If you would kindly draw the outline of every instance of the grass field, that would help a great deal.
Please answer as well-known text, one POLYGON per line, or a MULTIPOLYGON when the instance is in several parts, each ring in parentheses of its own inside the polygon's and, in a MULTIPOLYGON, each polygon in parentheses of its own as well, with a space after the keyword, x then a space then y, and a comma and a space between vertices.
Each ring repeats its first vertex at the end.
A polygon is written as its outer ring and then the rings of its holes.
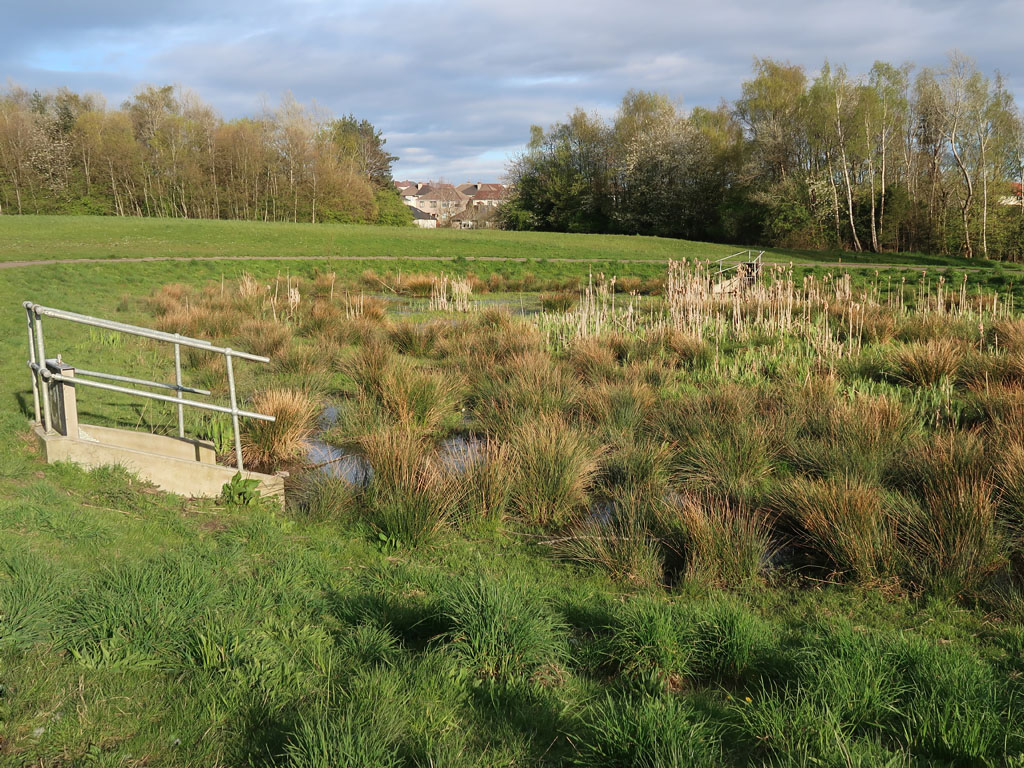
MULTIPOLYGON (((765 288, 738 299, 705 295, 703 274, 639 261, 701 256, 706 246, 649 239, 397 231, 367 228, 0 218, 0 258, 7 261, 119 255, 311 255, 311 261, 92 263, 11 268, 0 274, 0 765, 560 766, 1023 766, 1024 602, 1020 586, 1024 497, 1024 329, 1013 272, 913 274, 800 267, 771 272, 765 288), (294 470, 285 511, 258 501, 245 508, 160 494, 115 468, 93 471, 43 463, 26 432, 32 395, 25 363, 24 299, 110 318, 205 335, 272 356, 271 366, 243 365, 239 381, 247 398, 282 389, 338 417, 319 439, 369 459, 375 473, 365 486, 304 468, 280 435, 246 434, 258 460, 294 470), (430 310, 431 272, 469 280, 469 313, 430 310), (331 260, 347 253, 407 256, 422 245, 458 252, 443 262, 331 260), (473 262, 471 257, 525 252, 532 262, 473 262), (588 290, 591 272, 619 276, 618 293, 599 280, 588 290), (443 460, 450 445, 461 447, 458 471, 443 460), (282 298, 292 286, 301 297, 292 307, 282 298)), ((151 343, 48 324, 47 349, 82 367, 166 378, 173 362, 151 343)), ((89 391, 79 397, 88 419, 167 432, 173 411, 89 391)), ((199 356, 186 360, 187 382, 218 384, 217 370, 199 356)), ((212 425, 190 416, 193 434, 212 425)))
MULTIPOLYGON (((743 247, 650 237, 490 231, 430 230, 352 225, 320 225, 172 219, 38 216, 1 216, 0 221, 0 261, 166 257, 205 258, 214 257, 269 258, 287 256, 338 258, 526 259, 531 260, 568 259, 603 262, 681 259, 717 259, 747 248, 743 247)), ((884 264, 973 268, 992 265, 987 261, 918 254, 885 254, 819 253, 767 248, 765 258, 770 261, 806 263, 884 264)))

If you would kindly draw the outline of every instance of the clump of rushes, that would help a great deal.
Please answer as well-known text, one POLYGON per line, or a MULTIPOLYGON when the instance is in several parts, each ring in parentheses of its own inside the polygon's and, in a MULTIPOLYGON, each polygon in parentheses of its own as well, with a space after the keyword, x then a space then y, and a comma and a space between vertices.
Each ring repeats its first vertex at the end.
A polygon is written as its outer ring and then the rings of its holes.
POLYGON ((955 377, 964 355, 962 345, 956 340, 948 338, 937 338, 921 343, 913 343, 895 347, 890 360, 894 377, 903 382, 916 385, 927 386, 938 384, 944 379, 955 377))
POLYGON ((995 480, 999 493, 999 502, 1012 529, 1018 534, 1024 534, 1024 442, 1019 439, 1010 442, 1004 447, 995 465, 995 480))
POLYGON ((690 490, 722 494, 734 502, 743 502, 760 492, 776 468, 778 448, 769 430, 764 426, 747 422, 742 422, 720 430, 705 430, 687 444, 682 444, 680 473, 690 490))
POLYGON ((297 374, 305 377, 315 375, 332 369, 339 355, 339 350, 333 339, 325 338, 319 338, 312 344, 299 344, 292 342, 281 348, 274 356, 273 363, 278 370, 284 373, 297 374))
POLYGON ((365 394, 373 399, 386 415, 399 424, 429 433, 437 432, 447 420, 453 418, 462 400, 462 390, 454 381, 442 372, 427 371, 405 364, 395 363, 384 372, 378 384, 372 389, 364 390, 365 394))
POLYGON ((448 329, 447 325, 439 322, 423 323, 416 323, 406 320, 392 325, 387 334, 398 352, 417 357, 431 357, 435 352, 439 343, 444 337, 448 329))
POLYGON ((350 483, 340 477, 334 476, 322 471, 313 470, 301 474, 287 489, 286 497, 289 508, 300 517, 311 522, 320 522, 337 518, 352 510, 356 504, 357 489, 350 483))
POLYGON ((241 348, 245 351, 264 356, 273 356, 286 346, 292 335, 291 329, 282 323, 266 320, 252 319, 242 324, 236 334, 241 348))
POLYGON ((762 514, 713 496, 686 495, 675 499, 662 507, 660 513, 661 525, 671 549, 682 553, 687 578, 718 587, 732 588, 756 584, 760 581, 774 550, 770 526, 762 514))
POLYGON ((567 523, 574 512, 586 505, 589 490, 598 476, 600 453, 587 437, 558 418, 546 416, 520 424, 509 437, 518 470, 512 493, 513 508, 522 518, 534 525, 559 527, 567 523))
POLYGON ((654 513, 650 509, 650 501, 647 497, 626 494, 609 503, 608 508, 583 514, 570 534, 553 540, 551 544, 555 552, 567 559, 601 568, 615 578, 639 586, 655 586, 663 582, 664 564, 660 543, 650 530, 650 521, 654 513))
POLYGON ((308 336, 326 336, 335 334, 344 321, 344 312, 338 304, 324 299, 318 299, 312 303, 307 315, 303 319, 301 325, 302 334, 308 336))
POLYGON ((632 494, 645 496, 653 501, 660 500, 665 494, 673 477, 672 463, 674 448, 671 444, 644 439, 630 432, 625 432, 613 440, 602 459, 601 484, 612 494, 626 491, 632 494))
POLYGON ((797 429, 786 456, 802 471, 824 476, 853 476, 876 483, 889 473, 895 458, 918 429, 915 421, 899 401, 884 397, 861 396, 849 401, 841 401, 835 398, 810 395, 800 399, 797 404, 797 429))
POLYGON ((253 399, 252 407, 254 411, 274 416, 274 422, 252 419, 244 419, 241 434, 242 453, 246 467, 263 472, 274 472, 286 464, 300 460, 306 448, 308 439, 313 431, 317 414, 316 404, 302 390, 288 389, 269 389, 256 394, 253 399))
POLYGON ((992 484, 982 479, 951 475, 939 482, 928 485, 920 502, 906 498, 900 510, 901 534, 906 550, 906 567, 909 577, 918 585, 938 594, 959 595, 977 590, 1005 565, 1006 542, 998 524, 992 484))
POLYGON ((579 297, 577 294, 569 292, 554 293, 542 294, 540 298, 542 307, 545 311, 552 312, 568 312, 577 304, 579 297))
POLYGON ((604 383, 587 388, 579 398, 585 414, 597 424, 605 425, 609 428, 626 432, 641 432, 651 418, 658 397, 650 386, 640 381, 629 381, 621 383, 604 383))
POLYGON ((473 450, 467 448, 459 459, 463 465, 462 480, 465 490, 463 499, 466 519, 483 518, 499 520, 505 516, 511 497, 516 468, 513 452, 509 444, 488 439, 473 450))
POLYGON ((702 367, 710 361, 711 355, 708 343, 704 340, 694 335, 685 333, 674 329, 666 329, 663 333, 662 340, 670 361, 679 366, 690 369, 702 367))
POLYGON ((196 310, 188 306, 168 306, 156 319, 154 325, 158 330, 170 333, 178 333, 188 336, 198 336, 199 332, 198 316, 196 310))
POLYGON ((570 410, 579 396, 580 384, 552 362, 548 354, 537 352, 528 352, 514 357, 496 371, 480 369, 475 378, 473 394, 476 405, 474 412, 482 427, 489 432, 503 434, 532 419, 560 415, 570 410))
POLYGON ((1024 351, 1024 319, 1020 318, 997 320, 992 324, 989 335, 990 342, 995 346, 1014 352, 1024 351))
POLYGON ((451 627, 447 647, 461 664, 473 670, 479 678, 503 681, 525 678, 545 664, 557 664, 564 656, 564 626, 556 619, 546 600, 537 596, 532 584, 489 578, 455 581, 442 596, 442 610, 451 627))
POLYGON ((579 377, 588 382, 595 382, 607 379, 614 378, 619 371, 618 362, 613 351, 599 339, 592 337, 580 337, 572 343, 567 352, 566 359, 569 365, 579 377))
POLYGON ((836 572, 861 581, 871 581, 893 575, 896 551, 891 501, 879 487, 854 478, 816 480, 797 477, 780 486, 772 495, 772 507, 793 525, 802 544, 826 562, 836 572))
POLYGON ((423 543, 439 530, 449 524, 457 512, 461 498, 461 487, 458 477, 436 457, 429 442, 418 433, 403 426, 391 426, 360 437, 355 443, 372 469, 372 477, 364 493, 363 504, 366 518, 377 531, 397 544, 413 546, 423 543))

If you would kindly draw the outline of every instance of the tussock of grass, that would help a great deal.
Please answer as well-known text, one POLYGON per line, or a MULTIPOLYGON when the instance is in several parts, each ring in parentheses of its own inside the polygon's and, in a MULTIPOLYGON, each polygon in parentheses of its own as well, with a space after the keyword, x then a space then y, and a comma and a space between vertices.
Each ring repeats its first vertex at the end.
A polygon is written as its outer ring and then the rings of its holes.
POLYGON ((284 324, 272 321, 253 319, 242 323, 237 334, 240 346, 245 351, 264 356, 274 356, 286 346, 292 335, 292 330, 284 324))
POLYGON ((895 537, 896 524, 891 501, 879 487, 853 478, 814 480, 797 477, 780 486, 772 496, 772 504, 776 512, 790 521, 798 533, 799 542, 838 574, 862 581, 871 581, 893 575, 896 564, 897 544, 895 537))
POLYGON ((512 492, 512 508, 525 521, 534 525, 558 527, 568 522, 575 511, 585 506, 589 491, 598 475, 600 451, 583 434, 556 418, 545 417, 519 425, 509 438, 518 469, 512 492))
POLYGON ((583 728, 577 740, 577 749, 571 764, 578 766, 619 766, 634 768, 657 766, 676 768, 687 766, 722 764, 722 727, 713 723, 710 717, 691 704, 672 698, 654 698, 638 694, 619 698, 608 696, 589 705, 582 714, 583 728))
POLYGON ((631 381, 626 383, 601 383, 586 388, 580 397, 583 412, 593 423, 614 431, 638 433, 644 431, 654 417, 657 396, 652 388, 642 381, 631 381))
POLYGON ((467 520, 484 519, 499 521, 505 517, 511 501, 516 474, 518 470, 513 450, 508 444, 494 440, 488 440, 477 444, 476 449, 466 448, 456 458, 462 465, 462 482, 464 486, 463 503, 467 520))
POLYGON ((923 343, 914 343, 894 348, 891 362, 894 377, 905 383, 922 386, 934 386, 946 379, 951 379, 956 376, 964 356, 964 350, 959 341, 947 338, 936 338, 923 343))
POLYGON ((763 515, 740 506, 733 506, 723 499, 686 495, 662 507, 660 525, 675 551, 683 555, 687 578, 719 587, 734 588, 758 584, 762 578, 774 548, 770 527, 763 515))
POLYGON ((454 473, 439 460, 428 442, 416 432, 402 426, 394 426, 363 436, 356 441, 361 452, 372 468, 372 478, 363 495, 364 513, 374 528, 396 543, 411 546, 421 544, 454 519, 461 500, 462 486, 454 473))
POLYGON ((528 352, 514 356, 497 371, 475 371, 472 396, 476 418, 484 429, 495 434, 507 434, 517 426, 534 419, 552 418, 571 411, 580 394, 580 384, 554 364, 549 355, 538 352, 528 352))
POLYGON ((776 470, 779 447, 771 432, 763 426, 747 424, 720 432, 704 432, 682 448, 680 473, 690 490, 720 494, 737 503, 743 502, 762 490, 776 470))
POLYGON ((887 477, 905 446, 916 434, 916 424, 909 411, 898 402, 885 397, 862 396, 843 402, 827 395, 825 400, 815 398, 798 403, 795 430, 785 450, 788 458, 802 470, 812 475, 837 478, 856 477, 868 482, 877 482, 887 477))
POLYGON ((613 436, 613 441, 601 460, 601 484, 611 495, 622 494, 644 497, 654 502, 660 501, 666 494, 674 477, 672 465, 675 447, 667 443, 644 439, 627 432, 613 436))
POLYGON ((661 544, 651 530, 651 521, 654 516, 649 499, 626 495, 618 498, 605 509, 583 515, 568 534, 552 541, 553 547, 563 558, 601 568, 616 579, 640 586, 654 586, 662 583, 664 576, 664 560, 661 544))
POLYGON ((443 372, 418 369, 403 359, 395 357, 390 348, 381 344, 373 344, 362 347, 350 364, 349 369, 359 385, 361 397, 373 407, 378 408, 388 421, 427 433, 437 432, 445 422, 453 418, 462 399, 462 389, 443 372))
POLYGON ((290 389, 270 389, 257 393, 253 398, 252 407, 256 412, 274 416, 276 421, 271 422, 253 419, 244 420, 241 434, 242 454, 246 466, 260 472, 274 472, 289 463, 298 461, 302 456, 313 431, 317 415, 317 405, 302 391, 290 389))
POLYGON ((429 357, 433 355, 439 343, 446 335, 449 326, 438 322, 422 323, 416 323, 406 320, 395 324, 388 330, 388 334, 397 351, 403 354, 418 357, 429 357))
POLYGON ((599 339, 591 337, 585 337, 575 341, 570 347, 566 355, 567 361, 577 375, 585 381, 596 382, 616 377, 618 370, 618 362, 613 351, 599 339))
POLYGON ((955 595, 979 589, 1005 565, 1006 540, 998 525, 992 485, 988 481, 957 477, 951 477, 944 481, 926 488, 920 503, 908 500, 901 511, 902 534, 907 546, 907 567, 911 578, 920 586, 938 594, 955 595))
POLYGON ((554 616, 546 602, 524 583, 486 578, 456 582, 447 589, 442 598, 442 611, 451 625, 446 647, 463 665, 473 670, 481 678, 507 680, 529 676, 542 665, 558 663, 564 658, 565 649, 561 635, 562 625, 554 616))
POLYGON ((357 489, 341 477, 334 476, 322 471, 309 471, 301 474, 296 482, 289 484, 286 490, 286 498, 290 509, 294 510, 301 518, 311 521, 323 521, 340 518, 351 514, 357 507, 357 489))

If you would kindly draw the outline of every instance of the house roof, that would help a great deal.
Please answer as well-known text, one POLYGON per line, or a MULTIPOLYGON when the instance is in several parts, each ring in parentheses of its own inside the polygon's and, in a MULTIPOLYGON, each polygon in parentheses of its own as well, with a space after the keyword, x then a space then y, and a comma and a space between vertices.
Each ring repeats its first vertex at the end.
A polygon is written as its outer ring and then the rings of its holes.
POLYGON ((425 200, 455 201, 460 202, 466 199, 466 196, 459 192, 455 187, 450 184, 436 184, 423 187, 416 196, 420 199, 425 200))
POLYGON ((421 210, 413 206, 410 206, 406 205, 411 211, 414 219, 432 220, 436 219, 436 215, 421 210))
POLYGON ((498 200, 503 200, 507 192, 502 185, 481 185, 488 188, 481 188, 473 197, 473 201, 498 200), (490 187, 497 187, 497 189, 493 189, 490 187))
POLYGON ((497 214, 496 209, 485 206, 471 206, 452 217, 452 221, 474 221, 480 223, 489 221, 495 218, 497 214))

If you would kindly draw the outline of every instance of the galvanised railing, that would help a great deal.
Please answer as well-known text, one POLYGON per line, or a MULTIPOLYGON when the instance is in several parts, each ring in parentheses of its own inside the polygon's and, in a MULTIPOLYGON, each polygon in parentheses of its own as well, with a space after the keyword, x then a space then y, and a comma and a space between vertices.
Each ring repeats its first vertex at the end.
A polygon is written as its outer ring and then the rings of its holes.
POLYGON ((240 409, 237 402, 233 365, 234 358, 267 363, 270 358, 214 345, 209 341, 103 319, 44 306, 27 301, 23 303, 27 318, 29 353, 28 365, 32 372, 35 417, 48 434, 53 432, 50 399, 50 382, 61 382, 76 386, 80 385, 177 404, 178 436, 184 438, 184 406, 232 415, 237 469, 244 470, 238 418, 243 417, 275 422, 273 416, 240 409), (138 336, 170 344, 174 346, 175 381, 173 385, 121 375, 77 369, 74 377, 63 376, 59 365, 47 366, 42 321, 44 316, 125 334, 138 336), (210 391, 183 386, 180 347, 196 348, 206 352, 224 355, 230 407, 184 398, 184 393, 208 396, 210 391), (100 379, 175 391, 175 396, 159 394, 95 380, 100 379))

